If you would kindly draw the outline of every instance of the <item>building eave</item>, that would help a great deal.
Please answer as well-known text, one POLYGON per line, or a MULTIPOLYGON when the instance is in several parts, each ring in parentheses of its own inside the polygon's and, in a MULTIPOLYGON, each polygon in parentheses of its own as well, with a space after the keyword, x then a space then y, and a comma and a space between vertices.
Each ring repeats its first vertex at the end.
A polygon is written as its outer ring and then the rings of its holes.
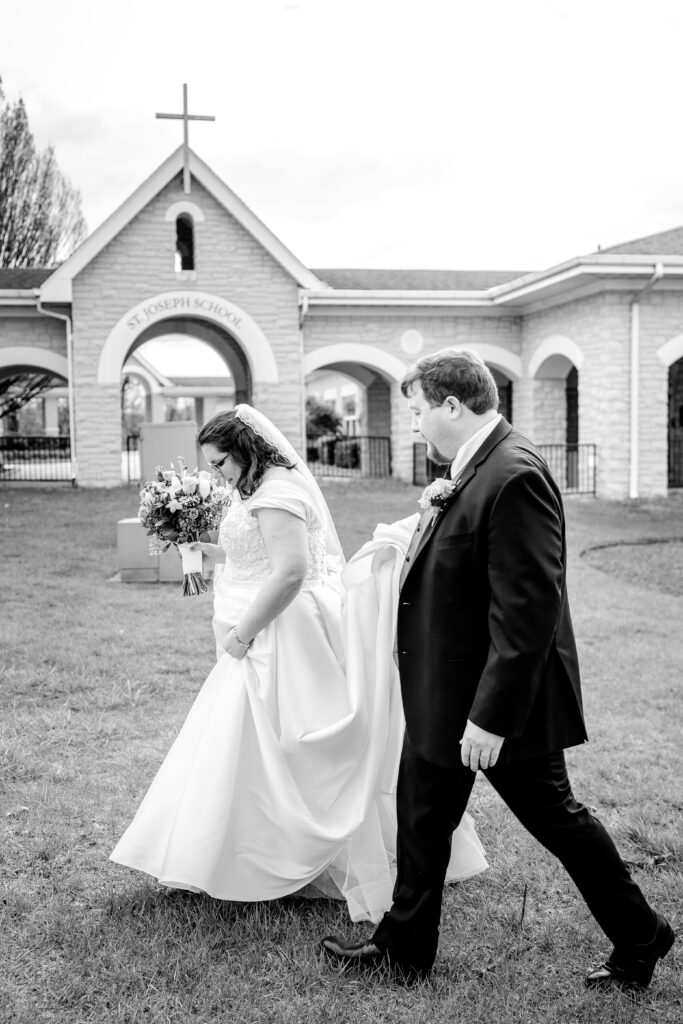
POLYGON ((436 315, 456 310, 480 315, 487 311, 492 315, 522 315, 535 309, 541 304, 546 307, 569 301, 573 298, 609 288, 625 289, 638 287, 640 281, 651 277, 655 264, 662 263, 665 273, 658 287, 675 286, 683 279, 683 257, 671 256, 594 255, 585 257, 578 257, 546 270, 532 273, 510 282, 480 291, 447 291, 332 289, 324 292, 301 290, 303 312, 310 315, 360 312, 364 310, 395 312, 430 309, 436 315))
POLYGON ((0 291, 0 305, 7 306, 30 306, 37 307, 37 297, 34 289, 5 289, 0 291))

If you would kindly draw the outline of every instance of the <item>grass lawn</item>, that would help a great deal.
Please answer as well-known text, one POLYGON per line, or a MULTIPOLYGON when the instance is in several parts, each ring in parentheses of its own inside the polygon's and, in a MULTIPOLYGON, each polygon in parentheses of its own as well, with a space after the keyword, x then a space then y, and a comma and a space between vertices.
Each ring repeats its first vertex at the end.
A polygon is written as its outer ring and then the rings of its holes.
MULTIPOLYGON (((371 1022, 455 1024, 679 1024, 683 1019, 680 942, 659 968, 647 995, 590 994, 581 987, 584 973, 608 952, 608 945, 559 866, 523 832, 483 779, 477 781, 471 806, 491 865, 489 872, 446 891, 439 960, 431 982, 412 988, 342 974, 317 960, 316 941, 330 931, 361 938, 369 928, 349 925, 343 905, 330 901, 308 902, 294 898, 266 904, 234 904, 162 889, 152 880, 111 863, 107 856, 133 813, 214 660, 210 596, 182 599, 177 585, 128 585, 109 582, 116 571, 115 522, 137 511, 135 491, 92 491, 7 485, 0 489, 3 546, 0 678, 0 1021, 15 1024, 207 1021, 360 1024, 371 1022)), ((568 754, 575 790, 604 820, 649 898, 679 929, 683 923, 682 839, 681 668, 683 664, 683 494, 660 501, 623 504, 567 499, 570 542, 570 595, 581 657, 590 744, 568 754)), ((334 482, 324 485, 348 555, 362 543, 378 520, 390 521, 414 512, 419 489, 384 481, 381 486, 334 482)))

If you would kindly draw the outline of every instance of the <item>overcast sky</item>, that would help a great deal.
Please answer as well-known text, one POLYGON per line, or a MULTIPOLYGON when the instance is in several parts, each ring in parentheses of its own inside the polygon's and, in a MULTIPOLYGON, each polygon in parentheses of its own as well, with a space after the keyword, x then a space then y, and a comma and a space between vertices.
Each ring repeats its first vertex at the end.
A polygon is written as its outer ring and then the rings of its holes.
POLYGON ((683 2, 677 0, 240 0, 32 0, 29 5, 3 1, 0 19, 0 71, 8 98, 24 97, 37 141, 54 143, 61 167, 80 189, 89 229, 97 227, 182 141, 180 122, 154 120, 155 111, 180 111, 183 81, 188 81, 190 112, 216 115, 216 124, 191 124, 190 145, 304 263, 310 266, 537 269, 625 240, 683 224, 683 2))

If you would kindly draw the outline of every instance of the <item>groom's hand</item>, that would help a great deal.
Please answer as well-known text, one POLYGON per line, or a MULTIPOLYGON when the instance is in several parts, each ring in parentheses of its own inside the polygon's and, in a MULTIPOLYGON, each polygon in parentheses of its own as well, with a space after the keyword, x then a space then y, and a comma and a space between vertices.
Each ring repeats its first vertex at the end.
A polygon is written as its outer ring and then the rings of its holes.
POLYGON ((475 772, 479 769, 483 770, 495 766, 505 738, 486 731, 468 720, 465 731, 461 740, 461 756, 462 764, 475 772))

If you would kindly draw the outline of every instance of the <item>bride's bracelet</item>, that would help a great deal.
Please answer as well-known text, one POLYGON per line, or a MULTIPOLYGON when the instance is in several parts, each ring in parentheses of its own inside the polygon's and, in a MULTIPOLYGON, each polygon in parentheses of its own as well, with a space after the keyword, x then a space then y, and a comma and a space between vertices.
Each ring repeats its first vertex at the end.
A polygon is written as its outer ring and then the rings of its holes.
POLYGON ((249 648, 253 643, 253 637, 249 642, 245 642, 240 639, 237 632, 237 628, 238 627, 234 626, 231 631, 234 637, 238 644, 245 648, 249 648))

